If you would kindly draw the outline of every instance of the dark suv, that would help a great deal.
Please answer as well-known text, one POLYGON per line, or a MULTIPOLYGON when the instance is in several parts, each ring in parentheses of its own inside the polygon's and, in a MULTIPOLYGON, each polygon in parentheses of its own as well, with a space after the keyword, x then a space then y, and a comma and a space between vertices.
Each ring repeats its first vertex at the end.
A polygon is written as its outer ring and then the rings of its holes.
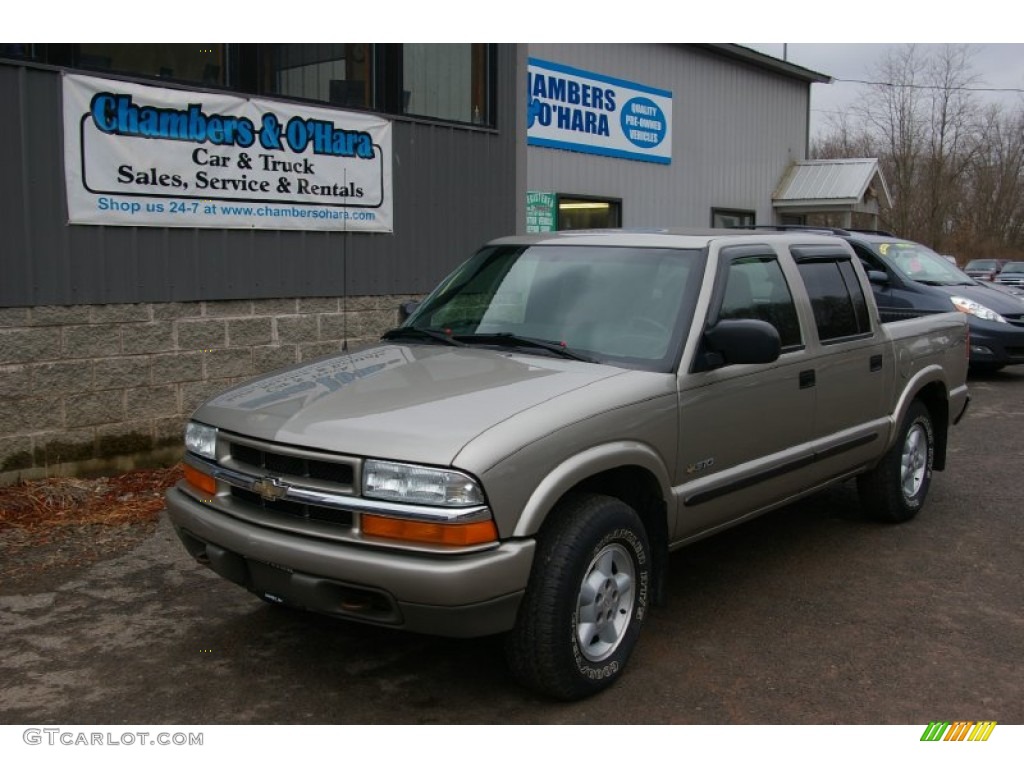
POLYGON ((966 274, 974 279, 991 281, 995 280, 1008 260, 1001 259, 975 259, 968 262, 963 269, 966 274))
POLYGON ((848 241, 862 261, 871 282, 882 322, 948 311, 955 309, 968 315, 970 334, 970 365, 973 370, 997 370, 1011 364, 1024 364, 1024 299, 975 280, 946 259, 924 245, 903 239, 885 231, 772 225, 756 228, 793 230, 798 229, 816 233, 830 233, 848 241))

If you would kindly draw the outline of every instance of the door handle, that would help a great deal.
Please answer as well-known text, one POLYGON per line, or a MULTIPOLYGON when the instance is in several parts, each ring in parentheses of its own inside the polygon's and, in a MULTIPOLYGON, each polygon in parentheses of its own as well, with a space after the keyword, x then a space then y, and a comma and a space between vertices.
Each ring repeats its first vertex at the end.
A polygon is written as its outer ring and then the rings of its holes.
POLYGON ((816 383, 816 375, 814 369, 799 372, 799 385, 800 389, 805 389, 814 387, 816 383))
POLYGON ((881 371, 883 367, 883 356, 879 354, 880 355, 874 355, 871 357, 869 362, 870 366, 870 371, 873 372, 881 371))

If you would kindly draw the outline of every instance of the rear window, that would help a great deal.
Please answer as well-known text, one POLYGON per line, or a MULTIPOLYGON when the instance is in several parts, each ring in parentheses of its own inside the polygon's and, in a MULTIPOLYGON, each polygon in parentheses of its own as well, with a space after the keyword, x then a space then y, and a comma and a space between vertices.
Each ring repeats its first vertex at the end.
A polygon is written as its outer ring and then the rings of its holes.
POLYGON ((798 262, 798 267, 810 298, 820 341, 825 343, 869 334, 871 329, 866 300, 851 261, 847 259, 806 259, 798 262))

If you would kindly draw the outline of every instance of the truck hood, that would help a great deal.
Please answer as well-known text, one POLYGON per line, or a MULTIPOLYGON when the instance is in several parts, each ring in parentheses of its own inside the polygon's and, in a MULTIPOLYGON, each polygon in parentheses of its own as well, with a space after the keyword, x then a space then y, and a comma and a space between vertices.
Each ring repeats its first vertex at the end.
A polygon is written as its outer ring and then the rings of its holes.
POLYGON ((411 345, 383 345, 352 354, 322 359, 264 376, 233 388, 207 401, 193 413, 194 420, 254 438, 345 454, 447 466, 464 445, 494 425, 536 405, 627 371, 609 366, 494 350, 411 345))

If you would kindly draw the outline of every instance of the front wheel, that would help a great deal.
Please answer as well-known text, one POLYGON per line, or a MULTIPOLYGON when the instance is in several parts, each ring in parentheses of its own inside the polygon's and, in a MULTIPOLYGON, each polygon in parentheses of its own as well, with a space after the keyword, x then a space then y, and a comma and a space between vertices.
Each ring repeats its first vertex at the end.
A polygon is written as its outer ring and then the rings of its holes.
POLYGON ((516 626, 506 638, 506 653, 512 673, 526 686, 559 699, 572 700, 591 695, 611 685, 621 675, 636 643, 648 606, 651 584, 651 556, 646 531, 636 512, 618 499, 594 494, 573 497, 559 506, 540 534, 533 567, 516 626))
POLYGON ((934 429, 929 411, 920 401, 915 401, 910 407, 903 421, 898 439, 879 464, 873 470, 858 477, 858 490, 863 511, 870 518, 884 522, 898 523, 912 519, 923 506, 930 485, 935 449, 934 429))

